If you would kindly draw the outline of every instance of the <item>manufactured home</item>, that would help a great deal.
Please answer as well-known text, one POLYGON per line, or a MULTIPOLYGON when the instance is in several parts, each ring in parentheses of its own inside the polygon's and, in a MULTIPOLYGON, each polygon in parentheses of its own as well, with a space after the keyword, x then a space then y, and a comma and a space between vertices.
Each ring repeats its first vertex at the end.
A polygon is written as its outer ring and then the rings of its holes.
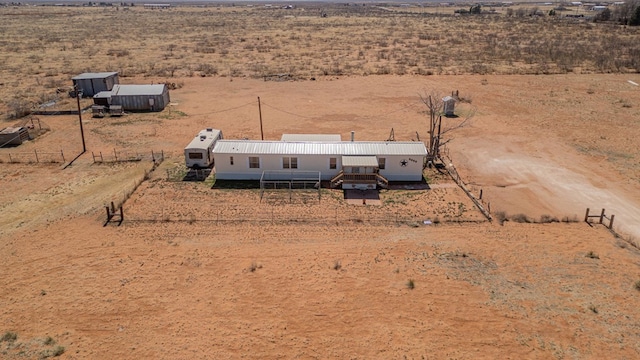
POLYGON ((219 140, 214 149, 216 179, 227 180, 260 180, 263 172, 280 171, 283 176, 288 172, 290 177, 295 177, 297 172, 318 172, 321 180, 331 181, 332 186, 346 189, 355 188, 362 189, 388 185, 388 181, 402 181, 409 182, 422 181, 424 164, 428 151, 422 142, 391 142, 319 141, 261 141, 239 140, 219 140))
POLYGON ((214 163, 213 150, 215 145, 218 140, 222 139, 222 131, 215 129, 208 128, 202 131, 184 148, 186 166, 190 168, 206 168, 210 166, 214 163))

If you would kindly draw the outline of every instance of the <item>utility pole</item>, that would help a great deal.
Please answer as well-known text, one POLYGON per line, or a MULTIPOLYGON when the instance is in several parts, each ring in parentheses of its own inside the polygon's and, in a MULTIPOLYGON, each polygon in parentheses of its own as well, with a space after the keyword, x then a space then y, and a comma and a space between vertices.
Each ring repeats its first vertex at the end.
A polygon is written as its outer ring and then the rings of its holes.
POLYGON ((83 127, 81 112, 80 101, 81 94, 78 90, 77 85, 75 87, 75 91, 77 100, 77 104, 79 119, 80 128, 82 141, 82 146, 83 150, 82 153, 86 153, 86 147, 84 134, 83 127))
POLYGON ((259 116, 260 120, 260 126, 261 136, 261 140, 264 140, 263 128, 263 124, 262 117, 261 108, 260 97, 258 97, 259 116))

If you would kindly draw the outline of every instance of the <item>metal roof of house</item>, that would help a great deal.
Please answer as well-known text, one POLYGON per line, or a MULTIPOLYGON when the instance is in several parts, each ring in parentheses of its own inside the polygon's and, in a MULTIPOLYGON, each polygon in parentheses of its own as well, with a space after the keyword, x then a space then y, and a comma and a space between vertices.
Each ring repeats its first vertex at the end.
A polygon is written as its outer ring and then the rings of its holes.
POLYGON ((291 142, 300 141, 323 142, 337 142, 341 141, 341 134, 283 134, 280 141, 287 141, 291 142))
POLYGON ((162 95, 166 86, 165 84, 139 85, 127 85, 117 84, 112 87, 111 94, 113 96, 125 96, 148 95, 162 95))
POLYGON ((99 72, 95 73, 84 73, 76 76, 71 79, 73 80, 90 79, 94 79, 105 78, 119 74, 116 72, 99 72))
POLYGON ((342 156, 342 166, 363 167, 378 167, 379 165, 376 156, 342 156))
POLYGON ((294 142, 272 141, 240 140, 221 140, 217 142, 213 152, 215 153, 234 154, 265 155, 269 154, 282 155, 391 155, 400 155, 427 156, 427 150, 423 142, 294 142))

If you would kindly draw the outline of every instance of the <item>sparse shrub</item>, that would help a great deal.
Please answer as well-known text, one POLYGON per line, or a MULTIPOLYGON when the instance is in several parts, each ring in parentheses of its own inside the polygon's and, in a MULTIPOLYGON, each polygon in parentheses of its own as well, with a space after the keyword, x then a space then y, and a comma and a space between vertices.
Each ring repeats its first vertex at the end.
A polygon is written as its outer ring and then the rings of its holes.
POLYGON ((521 213, 520 214, 512 215, 510 218, 510 220, 518 223, 530 223, 532 222, 530 218, 526 215, 521 213))
POLYGON ((540 219, 540 223, 552 223, 559 222, 559 219, 556 217, 549 215, 545 215, 542 215, 540 219))
POLYGON ((17 336, 18 337, 16 333, 8 331, 0 339, 0 341, 13 342, 17 340, 17 336))
POLYGON ((129 56, 130 54, 130 52, 128 50, 124 49, 110 49, 107 51, 107 55, 112 56, 118 57, 122 57, 129 56))
POLYGON ((589 251, 586 255, 586 257, 593 259, 599 259, 599 256, 595 253, 593 251, 589 251))
POLYGON ((639 280, 635 282, 634 287, 636 290, 640 291, 640 280, 639 280))
POLYGON ((10 119, 18 119, 23 117, 31 113, 32 103, 24 98, 19 98, 17 97, 12 99, 7 102, 7 106, 9 109, 9 113, 8 115, 10 119))
POLYGON ((591 310, 594 314, 598 314, 598 310, 596 306, 592 304, 593 305, 589 305, 589 310, 591 310))
POLYGON ((340 270, 342 266, 340 260, 336 260, 335 259, 334 264, 332 268, 337 271, 338 270, 340 270))
POLYGON ((409 279, 406 285, 409 290, 413 290, 415 287, 415 283, 413 279, 409 279))
POLYGON ((505 212, 504 211, 500 211, 495 213, 494 214, 494 219, 496 219, 500 225, 503 225, 505 221, 508 221, 508 218, 505 212))
POLYGON ((258 269, 261 269, 262 267, 263 266, 259 264, 255 261, 252 261, 251 266, 250 264, 249 270, 250 272, 254 272, 258 269))
POLYGON ((53 345, 55 344, 55 340, 50 336, 46 336, 48 337, 43 341, 44 345, 53 345))
POLYGON ((65 352, 65 348, 62 346, 58 346, 54 348, 46 350, 41 352, 41 358, 44 359, 52 357, 56 357, 60 356, 65 352))

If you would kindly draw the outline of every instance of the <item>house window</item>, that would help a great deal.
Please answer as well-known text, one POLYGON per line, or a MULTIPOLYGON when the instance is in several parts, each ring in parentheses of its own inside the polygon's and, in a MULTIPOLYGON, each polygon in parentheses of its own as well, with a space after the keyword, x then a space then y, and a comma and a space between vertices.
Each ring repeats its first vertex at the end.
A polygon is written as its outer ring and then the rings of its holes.
POLYGON ((259 157, 249 157, 249 168, 260 168, 260 161, 259 157))
POLYGON ((230 165, 234 165, 234 160, 233 156, 230 156, 230 165))
POLYGON ((203 159, 203 154, 201 153, 196 153, 190 152, 188 156, 189 159, 203 159))
POLYGON ((386 158, 378 158, 378 167, 380 170, 384 170, 386 165, 386 158))
POLYGON ((283 157, 283 169, 297 169, 298 167, 298 162, 296 157, 283 157))
POLYGON ((329 161, 329 169, 336 169, 337 167, 337 158, 330 158, 329 161))
POLYGON ((352 173, 356 174, 360 173, 360 167, 352 167, 352 173))

